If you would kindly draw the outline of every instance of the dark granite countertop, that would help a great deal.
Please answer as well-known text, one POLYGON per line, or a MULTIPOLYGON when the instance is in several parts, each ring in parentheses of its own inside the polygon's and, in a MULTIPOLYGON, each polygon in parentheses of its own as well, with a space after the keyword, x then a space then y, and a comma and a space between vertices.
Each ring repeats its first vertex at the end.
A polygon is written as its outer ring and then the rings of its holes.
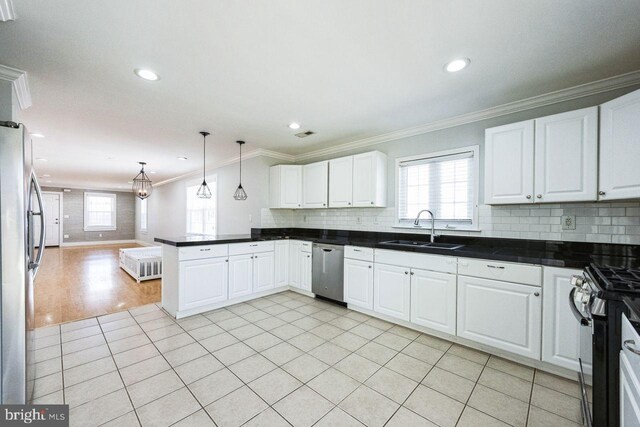
POLYGON ((429 241, 429 236, 425 234, 395 233, 339 230, 288 228, 253 228, 250 235, 192 236, 181 236, 173 238, 154 238, 156 242, 177 246, 188 246, 286 239, 285 238, 331 244, 358 246, 474 258, 582 269, 592 262, 601 265, 636 267, 640 266, 640 247, 635 245, 606 244, 592 243, 531 240, 475 237, 469 236, 438 236, 437 242, 457 244, 460 248, 453 250, 420 246, 407 247, 383 243, 392 240, 402 240, 429 241))

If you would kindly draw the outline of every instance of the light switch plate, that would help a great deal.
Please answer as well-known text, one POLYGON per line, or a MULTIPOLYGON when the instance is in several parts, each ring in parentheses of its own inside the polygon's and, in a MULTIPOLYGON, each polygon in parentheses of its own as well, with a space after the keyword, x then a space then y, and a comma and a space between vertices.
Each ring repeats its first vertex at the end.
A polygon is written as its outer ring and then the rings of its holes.
POLYGON ((561 220, 562 230, 575 230, 576 228, 576 219, 575 215, 562 215, 561 220))

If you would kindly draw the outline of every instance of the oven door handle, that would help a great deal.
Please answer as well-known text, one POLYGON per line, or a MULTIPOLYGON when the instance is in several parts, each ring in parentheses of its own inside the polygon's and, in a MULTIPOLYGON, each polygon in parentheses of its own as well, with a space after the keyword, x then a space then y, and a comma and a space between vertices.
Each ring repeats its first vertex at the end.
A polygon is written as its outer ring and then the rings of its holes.
POLYGON ((589 326, 590 324, 590 320, 584 317, 579 311, 576 307, 574 301, 574 294, 576 290, 575 286, 570 292, 569 297, 569 304, 573 313, 582 326, 589 326))

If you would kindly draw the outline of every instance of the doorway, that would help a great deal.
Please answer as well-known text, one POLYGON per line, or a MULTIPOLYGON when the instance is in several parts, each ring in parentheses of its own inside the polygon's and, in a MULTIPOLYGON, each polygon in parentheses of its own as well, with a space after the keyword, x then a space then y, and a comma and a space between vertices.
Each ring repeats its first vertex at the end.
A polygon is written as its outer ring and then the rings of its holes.
MULTIPOLYGON (((62 239, 62 193, 56 192, 42 191, 43 203, 43 209, 45 217, 45 227, 46 231, 45 238, 45 247, 56 246, 60 246, 62 239)), ((35 235, 35 241, 39 243, 40 231, 36 226, 35 235)))

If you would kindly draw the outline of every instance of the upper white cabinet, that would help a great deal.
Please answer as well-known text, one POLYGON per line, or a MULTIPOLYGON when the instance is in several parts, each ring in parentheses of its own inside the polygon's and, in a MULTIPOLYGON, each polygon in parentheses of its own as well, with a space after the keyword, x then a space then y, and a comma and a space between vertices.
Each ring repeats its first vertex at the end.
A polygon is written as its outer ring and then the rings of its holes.
POLYGON ((302 207, 302 166, 296 165, 278 165, 270 168, 270 208, 288 208, 293 209, 302 207))
POLYGON ((597 199, 597 184, 598 150, 597 146, 598 114, 598 106, 535 119, 535 202, 558 202, 593 201, 597 199))
POLYGON ((485 132, 485 204, 512 204, 583 201, 594 201, 597 197, 597 129, 598 111, 597 106, 488 129, 485 132))
POLYGON ((352 156, 329 160, 329 207, 351 207, 353 194, 352 190, 353 168, 353 156, 352 156))
POLYGON ((302 204, 304 208, 326 208, 328 201, 328 161, 322 161, 302 166, 303 200, 302 204))
POLYGON ((599 185, 599 200, 609 200, 633 198, 640 198, 640 168, 638 168, 638 159, 640 159, 640 89, 601 105, 600 152, 599 185))
POLYGON ((534 120, 530 120, 492 128, 485 130, 485 204, 521 204, 533 201, 534 130, 534 120))
POLYGON ((387 157, 383 152, 376 151, 353 155, 353 182, 352 186, 353 200, 353 206, 358 207, 386 207, 387 199, 387 157))
POLYGON ((570 369, 576 372, 580 371, 579 358, 582 362, 585 374, 591 375, 592 353, 592 341, 591 328, 587 326, 582 326, 573 314, 569 305, 569 293, 572 288, 570 281, 572 275, 582 275, 582 270, 576 270, 560 268, 543 267, 543 324, 542 347, 542 361, 570 369))

